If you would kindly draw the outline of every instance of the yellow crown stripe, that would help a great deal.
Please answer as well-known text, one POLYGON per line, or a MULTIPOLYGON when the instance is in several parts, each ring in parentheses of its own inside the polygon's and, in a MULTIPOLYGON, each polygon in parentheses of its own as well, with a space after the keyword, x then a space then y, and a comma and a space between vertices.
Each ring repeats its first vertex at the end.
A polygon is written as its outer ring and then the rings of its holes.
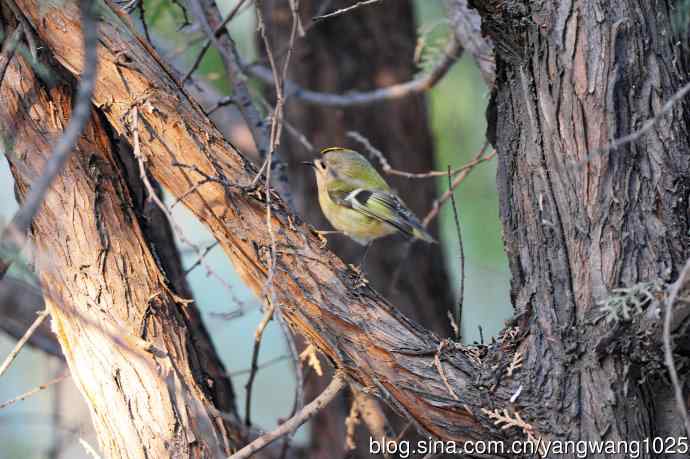
POLYGON ((348 149, 341 147, 330 147, 322 149, 320 153, 323 155, 329 152, 338 151, 344 151, 348 150, 348 149))

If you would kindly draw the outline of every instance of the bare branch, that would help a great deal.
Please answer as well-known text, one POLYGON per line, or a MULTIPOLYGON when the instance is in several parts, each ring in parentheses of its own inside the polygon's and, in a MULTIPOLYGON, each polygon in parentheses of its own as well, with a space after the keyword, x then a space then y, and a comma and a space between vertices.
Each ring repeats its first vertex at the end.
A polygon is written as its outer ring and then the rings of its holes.
POLYGON ((230 459, 245 459, 250 457, 276 440, 293 432, 333 400, 338 393, 347 385, 344 377, 341 373, 337 372, 330 384, 318 397, 308 404, 293 417, 286 421, 273 431, 262 436, 252 442, 231 456, 230 459))
MULTIPOLYGON (((41 290, 21 280, 6 276, 0 280, 0 329, 18 341, 34 321, 37 314, 45 308, 41 290)), ((48 354, 60 358, 64 358, 59 344, 55 335, 51 330, 46 321, 32 334, 27 344, 48 354)))
POLYGON ((82 132, 90 115, 91 105, 91 97, 95 83, 97 66, 97 49, 98 33, 95 16, 95 3, 89 0, 79 0, 84 38, 84 65, 75 100, 75 106, 69 123, 54 149, 41 177, 32 187, 27 195, 24 203, 2 234, 2 240, 6 241, 10 237, 17 235, 23 235, 28 229, 42 202, 45 195, 54 179, 60 172, 73 150, 74 145, 82 132))
POLYGON ((258 358, 263 334, 269 322, 272 320, 275 308, 270 300, 268 303, 267 309, 255 332, 254 339, 254 344, 252 354, 251 367, 249 377, 245 386, 246 391, 245 406, 245 425, 250 426, 251 424, 251 406, 253 382, 259 368, 258 363, 258 358))
POLYGON ((4 41, 2 49, 0 53, 0 84, 2 83, 7 67, 13 56, 18 43, 23 33, 23 26, 21 23, 13 32, 11 36, 4 41))
MULTIPOLYGON (((306 103, 323 106, 336 107, 346 107, 366 105, 391 100, 395 100, 425 92, 432 88, 444 77, 461 54, 462 49, 453 37, 447 46, 442 60, 427 74, 406 82, 368 91, 353 91, 343 94, 324 93, 305 89, 290 80, 285 81, 285 99, 294 98, 306 103)), ((271 70, 258 64, 244 64, 243 67, 247 73, 268 84, 274 84, 271 70)))
POLYGON ((312 18, 314 22, 326 19, 333 18, 345 14, 361 7, 377 3, 383 0, 364 0, 347 7, 319 16, 316 16, 312 18))
POLYGON ((10 353, 0 366, 0 376, 2 376, 12 363, 28 340, 49 314, 48 310, 44 308, 44 310, 40 312, 37 318, 18 342, 10 353))
POLYGON ((462 324, 462 313, 464 298, 465 276, 465 261, 464 248, 459 217, 455 200, 454 192, 452 190, 452 178, 450 164, 448 167, 448 183, 455 225, 457 234, 460 256, 460 286, 458 302, 456 311, 455 324, 454 328, 456 336, 456 340, 460 338, 460 332, 462 324))
MULTIPOLYGON (((189 79, 199 66, 204 55, 210 47, 212 42, 211 39, 207 39, 194 60, 191 67, 181 80, 182 85, 189 79)), ((247 0, 238 0, 235 6, 221 23, 215 30, 214 34, 215 38, 239 12, 241 7, 245 4, 247 0)))
POLYGON ((461 171, 453 181, 449 190, 448 190, 432 203, 432 207, 428 214, 424 218, 422 222, 424 226, 427 226, 438 214, 442 205, 450 199, 455 189, 460 185, 473 169, 473 168, 482 163, 491 160, 496 154, 495 150, 485 157, 484 152, 488 144, 485 144, 482 148, 477 156, 471 161, 461 168, 461 171))
MULTIPOLYGON (((369 140, 359 133, 355 131, 348 131, 345 135, 356 141, 363 145, 371 157, 377 159, 383 172, 390 175, 395 175, 412 179, 419 179, 434 178, 448 175, 448 171, 431 171, 419 173, 414 173, 400 170, 392 167, 382 152, 371 144, 369 140)), ((470 163, 451 171, 451 175, 455 176, 467 169, 473 167, 470 163)))
POLYGON ((257 149, 261 157, 265 158, 268 153, 269 145, 269 133, 265 122, 256 108, 252 100, 238 60, 236 45, 233 39, 224 27, 214 27, 213 23, 222 24, 220 14, 213 0, 191 0, 189 4, 193 14, 211 43, 215 46, 220 53, 233 88, 233 94, 237 102, 238 108, 245 119, 254 139, 257 149), (218 38, 215 33, 220 34, 218 38))
POLYGON ((663 343, 665 363, 668 369, 674 391, 677 406, 683 420, 686 432, 690 435, 690 420, 688 416, 688 411, 685 398, 683 394, 673 356, 671 337, 671 326, 673 315, 673 307, 678 297, 679 292, 685 283, 687 278, 690 273, 690 258, 686 263, 675 283, 672 286, 665 305, 665 315, 663 325, 663 343))
POLYGON ((20 395, 10 400, 0 403, 0 409, 3 409, 27 398, 45 389, 66 379, 70 376, 69 373, 67 373, 43 384, 20 395))

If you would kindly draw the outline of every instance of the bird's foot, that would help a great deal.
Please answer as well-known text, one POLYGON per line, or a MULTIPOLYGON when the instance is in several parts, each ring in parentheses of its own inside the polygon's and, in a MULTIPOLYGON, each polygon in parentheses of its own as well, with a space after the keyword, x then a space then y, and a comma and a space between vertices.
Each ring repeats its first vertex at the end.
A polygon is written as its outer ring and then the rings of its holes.
POLYGON ((365 273, 361 265, 357 266, 352 264, 348 264, 349 268, 355 273, 355 288, 359 288, 368 285, 369 281, 365 276, 365 273))
POLYGON ((312 229, 313 233, 318 237, 321 243, 319 248, 325 248, 328 242, 327 238, 324 236, 331 234, 343 234, 343 233, 339 231, 325 230, 318 230, 312 229))

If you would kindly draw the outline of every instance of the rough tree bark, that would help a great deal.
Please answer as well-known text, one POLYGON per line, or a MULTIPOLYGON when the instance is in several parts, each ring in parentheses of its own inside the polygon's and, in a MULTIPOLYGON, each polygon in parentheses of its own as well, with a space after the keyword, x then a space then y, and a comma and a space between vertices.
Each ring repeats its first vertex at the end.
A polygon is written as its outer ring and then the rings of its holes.
MULTIPOLYGON (((247 189, 256 171, 218 132, 155 56, 116 15, 102 15, 99 51, 101 74, 92 99, 113 129, 131 141, 135 128, 142 134, 142 152, 153 176, 209 227, 247 285, 260 295, 270 277, 276 305, 295 331, 302 334, 347 375, 350 383, 384 399, 428 434, 451 441, 524 438, 526 433, 546 438, 640 440, 661 432, 679 432, 677 414, 667 408, 668 387, 652 364, 661 362, 659 318, 613 326, 600 319, 596 304, 613 288, 644 280, 673 279, 689 255, 688 103, 680 101, 638 141, 582 162, 611 139, 629 132, 656 112, 688 78, 687 51, 676 45, 669 3, 616 0, 605 5, 599 2, 484 2, 480 8, 497 48, 497 74, 490 114, 491 135, 500 155, 498 178, 507 250, 513 274, 513 299, 519 311, 515 321, 488 348, 441 344, 436 336, 406 318, 370 288, 357 285, 356 276, 283 207, 277 197, 272 198, 271 229, 266 226, 266 189, 247 189), (125 124, 134 107, 141 113, 138 127, 125 124), (503 430, 495 425, 500 422, 514 427, 503 430), (274 246, 275 263, 268 263, 274 246), (596 346, 607 338, 609 346, 596 346)), ((71 1, 16 0, 41 38, 63 67, 78 75, 83 67, 77 7, 71 1)), ((678 342, 688 340, 686 322, 674 328, 678 342)))
MULTIPOLYGON (((348 90, 366 91, 408 81, 415 76, 414 56, 417 40, 413 6, 410 1, 398 1, 359 9, 341 17, 312 24, 312 18, 321 13, 324 5, 331 11, 350 5, 347 1, 324 2, 302 0, 300 4, 300 18, 308 29, 306 37, 296 41, 287 78, 304 88, 321 92, 342 93, 348 90)), ((362 145, 346 136, 348 131, 359 132, 384 153, 393 168, 414 172, 423 172, 434 169, 434 150, 424 94, 364 107, 336 108, 305 104, 289 99, 286 110, 286 120, 311 142, 317 151, 309 151, 295 136, 284 129, 280 155, 288 164, 288 175, 296 211, 316 228, 331 229, 318 205, 313 171, 299 163, 315 158, 321 148, 337 145, 351 147, 367 154, 362 145)), ((407 245, 402 238, 390 237, 376 242, 367 257, 366 273, 374 288, 391 301, 407 316, 445 338, 451 333, 447 312, 453 309, 454 298, 441 246, 416 243, 407 254, 407 245), (399 269, 401 274, 396 285, 392 285, 391 274, 399 269)), ((333 445, 344 443, 345 421, 352 401, 345 393, 317 415, 312 423, 310 454, 314 457, 333 457, 333 445)), ((293 21, 288 0, 270 0, 261 2, 269 42, 280 68, 283 64, 293 21)), ((423 216, 437 196, 436 180, 417 180, 387 175, 388 181, 417 215, 423 216)), ((328 236, 328 246, 343 259, 356 264, 362 259, 363 247, 341 235, 328 236)), ((329 382, 308 372, 305 391, 307 399, 315 398, 329 382)), ((271 85, 264 91, 269 100, 275 96, 274 89, 271 85)), ((435 219, 428 229, 438 238, 437 226, 435 219)), ((367 444, 357 454, 368 457, 367 444)), ((258 36, 258 47, 264 49, 263 39, 258 36)))
MULTIPOLYGON (((674 279, 690 254, 688 204, 690 190, 689 103, 681 101, 641 139, 610 151, 599 152, 613 140, 640 128, 643 122, 653 117, 688 79, 688 53, 672 28, 673 1, 618 0, 605 3, 595 1, 573 2, 487 2, 478 8, 485 18, 485 28, 500 45, 496 87, 489 110, 490 138, 499 155, 498 182, 506 250, 510 259, 513 301, 530 333, 526 346, 530 393, 549 401, 548 410, 540 416, 550 431, 571 439, 642 439, 669 428, 668 422, 657 422, 669 414, 657 409, 671 393, 651 382, 637 384, 644 377, 632 356, 615 353, 598 362, 595 346, 608 327, 605 321, 593 321, 600 313, 596 305, 615 288, 653 279, 674 279)), ((670 412, 673 426, 679 431, 677 413, 670 412)))
MULTIPOLYGON (((135 206, 103 124, 94 112, 72 158, 54 184, 33 224, 31 237, 36 247, 36 263, 55 331, 75 382, 88 402, 101 448, 108 457, 202 457, 222 451, 228 452, 243 441, 233 423, 224 421, 218 410, 234 413, 234 393, 190 298, 186 284, 178 275, 179 260, 168 235, 141 229, 138 210, 144 206, 135 206)), ((13 145, 8 156, 20 199, 33 181, 40 176, 54 144, 69 119, 72 99, 70 86, 63 85, 47 90, 42 87, 23 58, 15 56, 7 69, 1 90, 0 127, 3 137, 13 145)), ((135 178, 130 176, 132 185, 143 187, 135 178)))

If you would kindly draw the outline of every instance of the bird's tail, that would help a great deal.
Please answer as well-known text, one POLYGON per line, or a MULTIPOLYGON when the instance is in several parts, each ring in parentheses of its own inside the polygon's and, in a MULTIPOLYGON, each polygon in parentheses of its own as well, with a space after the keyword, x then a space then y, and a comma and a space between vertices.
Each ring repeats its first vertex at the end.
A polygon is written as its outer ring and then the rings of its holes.
POLYGON ((424 241, 430 243, 435 243, 439 242, 435 240, 417 221, 412 224, 413 229, 412 230, 412 235, 416 238, 424 241))

